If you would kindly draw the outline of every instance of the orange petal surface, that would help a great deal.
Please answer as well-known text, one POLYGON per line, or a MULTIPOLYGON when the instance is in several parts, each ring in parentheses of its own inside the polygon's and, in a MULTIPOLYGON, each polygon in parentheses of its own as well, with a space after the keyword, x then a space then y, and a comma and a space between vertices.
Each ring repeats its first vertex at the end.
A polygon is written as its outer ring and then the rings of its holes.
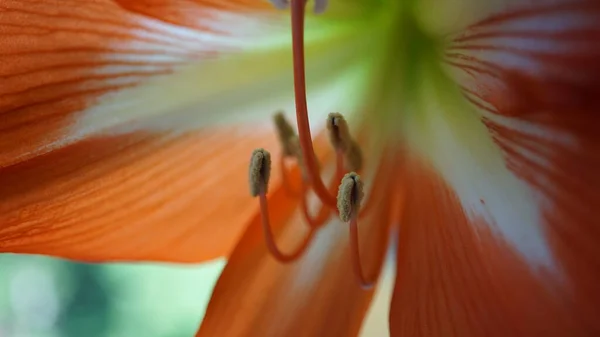
POLYGON ((178 25, 188 26, 193 28, 210 29, 201 19, 221 14, 220 11, 234 12, 242 14, 246 13, 250 14, 263 13, 263 14, 274 11, 273 5, 266 1, 238 0, 225 1, 213 0, 115 0, 119 5, 128 10, 155 18, 160 20, 178 25))
POLYGON ((203 43, 192 34, 152 24, 149 20, 124 10, 113 2, 108 0, 90 2, 72 1, 42 1, 0 0, 0 7, 0 115, 0 167, 11 165, 63 146, 73 140, 66 137, 67 129, 75 123, 75 118, 78 113, 95 104, 100 97, 140 84, 151 78, 166 74, 189 61, 213 54, 216 46, 203 43))
MULTIPOLYGON (((61 0, 34 1, 0 0, 0 155, 0 251, 46 254, 89 261, 126 260, 155 260, 195 262, 228 254, 242 233, 255 205, 247 194, 246 183, 247 162, 252 148, 273 145, 274 138, 266 135, 267 130, 255 127, 252 131, 230 127, 205 131, 202 124, 182 131, 174 126, 150 130, 117 123, 109 130, 96 130, 94 123, 81 125, 81 117, 91 109, 108 120, 113 120, 101 103, 126 89, 139 86, 169 74, 193 61, 211 59, 219 52, 231 51, 233 43, 214 37, 231 36, 232 31, 192 29, 173 24, 130 10, 111 0, 85 1, 61 0)), ((225 8, 207 2, 200 5, 202 11, 221 10, 221 17, 198 17, 198 21, 224 27, 225 8)), ((168 117, 155 123, 162 125, 169 121, 168 117)))
MULTIPOLYGON (((247 164, 253 148, 275 143, 274 137, 243 129, 230 129, 182 134, 149 135, 141 134, 89 139, 28 161, 0 170, 0 251, 9 252, 46 254, 88 261, 153 260, 184 262, 196 262, 227 255, 244 232, 247 223, 256 210, 256 203, 250 198, 247 187, 247 164)), ((275 184, 278 178, 274 171, 275 184)))
MULTIPOLYGON (((502 163, 532 194, 524 199, 537 207, 536 217, 513 217, 522 211, 501 197, 508 187, 496 184, 493 174, 483 181, 474 175, 460 181, 461 189, 444 178, 444 172, 412 157, 406 167, 407 202, 400 232, 396 283, 390 318, 391 336, 595 336, 600 334, 600 292, 596 284, 600 276, 599 224, 596 212, 600 206, 600 134, 596 131, 599 125, 600 69, 597 65, 600 9, 595 1, 559 1, 495 15, 472 26, 454 40, 447 54, 448 63, 456 70, 465 95, 478 110, 486 127, 503 157, 502 163), (534 240, 520 240, 513 233, 525 234, 532 227, 540 227, 538 238, 545 250, 535 258, 528 254, 538 249, 534 240), (498 198, 481 198, 477 204, 465 200, 480 189, 498 192, 487 194, 498 198)), ((477 168, 482 171, 488 158, 483 157, 477 168)), ((461 162, 455 162, 453 167, 460 168, 461 162)))
MULTIPOLYGON (((600 326, 592 318, 597 317, 600 311, 596 302, 581 295, 593 296, 592 288, 582 287, 580 282, 587 282, 598 277, 597 270, 591 266, 585 273, 570 273, 568 267, 557 272, 532 267, 482 218, 472 218, 463 208, 457 196, 429 166, 413 161, 406 170, 407 202, 401 228, 397 257, 397 276, 390 317, 391 336, 593 336, 600 326)), ((589 261, 598 255, 580 254, 581 259, 589 261)), ((580 236, 581 244, 589 239, 580 236)), ((572 248, 572 255, 580 251, 572 248)))

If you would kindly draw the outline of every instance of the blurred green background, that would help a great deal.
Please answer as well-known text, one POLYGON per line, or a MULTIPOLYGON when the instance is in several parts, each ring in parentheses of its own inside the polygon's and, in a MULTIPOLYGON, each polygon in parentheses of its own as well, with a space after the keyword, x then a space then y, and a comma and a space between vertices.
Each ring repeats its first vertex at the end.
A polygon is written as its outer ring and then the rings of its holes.
MULTIPOLYGON (((152 264, 84 264, 41 256, 0 254, 0 337, 193 337, 205 312, 213 287, 226 263, 225 258, 200 265, 152 264)), ((393 288, 394 273, 391 261, 384 271, 372 305, 364 320, 361 335, 365 337, 389 337, 388 326, 388 310, 393 288)))
POLYGON ((194 335, 203 315, 215 282, 225 264, 225 259, 201 265, 135 264, 114 264, 110 265, 84 264, 38 256, 2 254, 0 258, 0 337, 130 337, 134 336, 157 337, 189 337, 194 335))

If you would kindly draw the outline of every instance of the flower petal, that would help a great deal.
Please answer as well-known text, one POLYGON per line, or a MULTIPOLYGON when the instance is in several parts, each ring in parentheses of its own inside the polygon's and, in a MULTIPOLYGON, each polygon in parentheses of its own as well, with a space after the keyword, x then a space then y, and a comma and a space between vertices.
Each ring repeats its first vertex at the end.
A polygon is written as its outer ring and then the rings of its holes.
POLYGON ((268 1, 238 0, 225 1, 211 0, 114 0, 125 9, 161 20, 172 24, 188 26, 193 28, 204 29, 211 28, 206 23, 209 19, 226 12, 236 12, 242 14, 254 14, 259 13, 263 14, 276 10, 268 1))
MULTIPOLYGON (((247 162, 252 150, 261 145, 276 144, 276 138, 270 133, 259 133, 246 127, 181 134, 170 133, 160 136, 144 134, 89 139, 28 161, 0 170, 0 251, 8 252, 45 254, 87 261, 150 260, 185 262, 196 262, 228 255, 241 236, 257 206, 247 191, 247 162)), ((274 182, 279 179, 274 171, 274 182)))
POLYGON ((539 22, 539 16, 546 16, 556 18, 555 24, 560 25, 569 22, 572 17, 564 16, 565 21, 557 18, 556 15, 574 8, 589 8, 597 7, 597 2, 593 0, 532 0, 528 1, 518 0, 489 0, 483 1, 471 0, 449 1, 435 0, 424 0, 415 3, 417 7, 416 13, 426 30, 446 36, 448 34, 461 32, 470 26, 479 22, 500 22, 506 19, 511 19, 529 17, 529 23, 539 22), (495 17, 492 21, 487 21, 491 17, 495 17))
MULTIPOLYGON (((0 117, 0 229, 0 247, 2 251, 48 254, 91 261, 145 259, 181 261, 199 261, 227 254, 238 238, 254 206, 244 189, 229 189, 231 183, 246 185, 245 175, 247 155, 254 147, 271 145, 275 140, 262 128, 255 128, 252 135, 246 131, 218 130, 183 134, 173 128, 151 135, 146 132, 132 134, 128 126, 118 132, 99 135, 96 128, 88 125, 86 133, 78 126, 88 110, 93 109, 101 114, 111 110, 102 106, 103 101, 117 92, 144 84, 153 78, 165 76, 193 61, 213 59, 216 53, 232 53, 234 43, 225 37, 235 35, 235 31, 222 32, 195 30, 168 24, 126 10, 110 0, 88 1, 44 1, 0 0, 0 117), (203 178, 216 172, 223 173, 210 179, 203 178), (215 192, 216 185, 224 187, 223 191, 215 192), (210 149, 205 142, 212 142, 210 149)), ((257 30, 244 29, 246 37, 257 30)), ((203 21, 215 24, 215 17, 203 21)))
POLYGON ((98 99, 108 94, 143 83, 151 78, 170 73, 176 68, 192 60, 207 57, 219 49, 214 45, 204 44, 200 34, 164 25, 128 12, 109 0, 86 2, 68 0, 64 1, 42 1, 0 0, 0 51, 0 77, 2 81, 0 96, 0 167, 14 164, 60 147, 69 142, 65 135, 74 122, 76 115, 96 104, 98 99))
MULTIPOLYGON (((374 292, 361 290, 353 274, 348 245, 347 225, 334 220, 321 230, 305 255, 295 262, 287 265, 275 261, 266 250, 261 231, 261 219, 256 216, 231 257, 216 286, 204 320, 197 336, 312 336, 357 336, 362 320, 374 292)), ((371 274, 381 267, 388 242, 389 225, 388 200, 380 203, 362 222, 360 233, 362 261, 367 273, 371 274)), ((297 201, 287 196, 285 190, 279 188, 270 196, 272 213, 270 218, 274 222, 278 245, 287 248, 296 247, 302 240, 307 231, 304 221, 299 214, 294 215, 294 211, 298 208, 297 201)), ((382 176, 377 179, 385 179, 390 177, 382 176)))
MULTIPOLYGON (((155 131, 193 129, 235 123, 265 121, 275 110, 294 111, 292 59, 290 53, 289 38, 286 34, 285 42, 271 41, 262 46, 258 44, 247 51, 195 63, 181 69, 170 75, 129 90, 124 90, 116 95, 106 97, 95 107, 86 111, 73 128, 73 137, 83 137, 100 132, 129 132, 133 130, 144 130, 155 131)), ((313 39, 307 46, 307 70, 308 96, 312 120, 322 123, 324 112, 339 109, 351 111, 364 96, 365 80, 374 62, 368 59, 362 59, 355 53, 369 41, 349 34, 347 30, 331 29, 312 35, 313 39), (348 93, 358 93, 353 97, 348 93)))
MULTIPOLYGON (((103 132, 124 133, 137 129, 202 128, 216 123, 227 124, 236 116, 254 120, 268 116, 273 110, 287 107, 292 92, 289 47, 289 28, 283 12, 277 14, 256 8, 248 12, 240 12, 226 6, 211 5, 207 2, 198 3, 185 13, 202 23, 202 27, 193 28, 171 24, 131 11, 110 0, 87 2, 69 0, 32 2, 20 0, 0 0, 0 35, 0 76, 3 84, 0 88, 0 131, 0 167, 8 166, 103 132), (270 94, 276 102, 269 106, 255 107, 260 98, 270 94), (177 112, 165 120, 139 121, 177 112), (248 114, 247 108, 258 110, 263 114, 248 114), (219 102, 229 102, 227 112, 219 102), (195 62, 192 68, 180 69, 195 62), (254 53, 242 58, 248 50, 254 53), (231 117, 225 112, 239 113, 231 117)), ((339 29, 322 29, 314 34, 307 34, 307 41, 330 39, 339 29)), ((309 56, 322 49, 323 43, 307 50, 309 56)), ((338 79, 331 70, 318 78, 338 79)), ((335 70, 344 69, 349 63, 345 63, 335 70)))
POLYGON ((391 336, 520 336, 592 336, 599 326, 593 321, 598 313, 598 306, 591 301, 585 304, 577 300, 577 285, 572 283, 556 272, 532 267, 503 237, 494 232, 493 225, 483 217, 475 217, 462 205, 459 197, 430 166, 413 159, 404 173, 407 192, 404 218, 401 226, 397 256, 397 275, 390 315, 390 326, 391 336))
POLYGON ((587 336, 599 334, 600 326, 596 319, 600 314, 600 293, 594 283, 600 276, 600 259, 598 222, 595 212, 600 206, 600 137, 596 129, 599 124, 600 69, 597 65, 600 7, 583 1, 567 10, 523 12, 518 15, 497 15, 471 27, 450 45, 446 57, 469 104, 465 103, 453 84, 431 64, 422 67, 415 111, 405 121, 406 135, 418 161, 409 165, 406 176, 409 192, 406 216, 400 236, 396 290, 390 321, 393 335, 520 336, 587 336), (409 294, 403 289, 421 289, 409 294))
MULTIPOLYGON (((289 44, 288 32, 265 34, 265 27, 276 28, 278 20, 224 11, 201 20, 212 28, 203 30, 175 25, 137 14, 108 0, 89 2, 0 0, 2 38, 0 42, 0 76, 4 77, 0 91, 0 178, 3 182, 1 195, 0 246, 3 251, 41 253, 92 261, 141 259, 146 260, 197 261, 228 253, 247 220, 250 204, 245 188, 229 190, 232 183, 246 185, 247 157, 254 147, 273 147, 272 129, 253 123, 253 133, 210 130, 206 127, 238 125, 236 117, 243 121, 265 118, 276 110, 293 106, 289 50, 283 47, 289 44), (215 195, 215 186, 225 186, 227 190, 215 195), (92 201, 99 203, 92 212, 89 208, 92 201), (201 218, 207 232, 197 227, 201 218), (139 180, 147 173, 154 179, 139 180)), ((334 49, 335 53, 311 70, 335 85, 310 91, 311 110, 319 114, 353 105, 357 96, 345 99, 368 70, 352 62, 331 66, 327 63, 345 53, 334 49), (340 70, 349 70, 341 76, 334 76, 340 70)), ((321 55, 321 48, 335 31, 307 34, 308 41, 317 40, 321 43, 307 49, 308 56, 321 55)), ((333 41, 339 44, 347 35, 333 41)))

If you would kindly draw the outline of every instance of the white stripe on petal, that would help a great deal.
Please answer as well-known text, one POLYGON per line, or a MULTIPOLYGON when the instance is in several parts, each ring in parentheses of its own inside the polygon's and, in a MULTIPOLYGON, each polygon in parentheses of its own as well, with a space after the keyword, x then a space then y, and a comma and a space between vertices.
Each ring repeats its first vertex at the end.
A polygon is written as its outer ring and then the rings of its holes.
MULTIPOLYGON (((100 132, 118 133, 136 130, 156 131, 197 129, 217 125, 258 121, 270 123, 270 115, 281 109, 289 113, 294 113, 292 57, 290 44, 271 44, 274 40, 247 52, 239 52, 207 59, 180 69, 174 73, 163 76, 145 84, 102 97, 95 106, 84 113, 72 129, 71 138, 78 139, 100 132)), ((373 62, 356 56, 362 49, 355 35, 342 34, 338 36, 339 31, 333 29, 328 35, 322 32, 311 36, 307 44, 307 79, 309 114, 314 125, 323 125, 328 112, 335 111, 353 112, 367 91, 362 89, 369 83, 363 80, 369 76, 369 68, 373 62)), ((126 71, 122 68, 113 71, 126 71)))
POLYGON ((466 212, 473 220, 482 219, 491 226, 492 230, 512 244, 532 265, 557 271, 552 251, 549 247, 544 230, 542 215, 544 200, 540 195, 512 173, 507 167, 502 154, 475 110, 463 101, 458 92, 448 83, 441 87, 432 83, 433 77, 430 81, 423 81, 419 106, 415 107, 418 118, 408 119, 406 125, 406 132, 411 145, 418 153, 426 157, 455 190, 466 212))

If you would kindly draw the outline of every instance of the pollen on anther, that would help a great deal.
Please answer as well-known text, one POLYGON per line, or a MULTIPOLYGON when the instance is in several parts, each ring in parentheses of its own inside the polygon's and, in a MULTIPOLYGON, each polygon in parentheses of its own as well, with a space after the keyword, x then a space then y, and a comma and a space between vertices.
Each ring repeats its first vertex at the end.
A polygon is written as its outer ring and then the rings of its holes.
POLYGON ((364 196, 363 183, 359 175, 353 172, 352 172, 345 175, 342 179, 339 187, 337 199, 337 205, 340 217, 342 221, 347 222, 351 220, 353 216, 357 216, 358 210, 359 212, 361 202, 364 196))
POLYGON ((348 125, 343 115, 336 113, 329 113, 327 120, 327 128, 330 142, 335 149, 343 154, 345 158, 345 165, 348 170, 354 171, 358 171, 362 168, 363 160, 362 152, 359 146, 351 137, 348 125))
POLYGON ((338 113, 329 113, 327 120, 327 128, 330 141, 333 147, 339 150, 345 151, 352 145, 352 141, 349 130, 348 125, 345 119, 342 114, 338 113))
POLYGON ((276 129, 278 137, 280 141, 282 147, 282 151, 283 155, 289 157, 294 156, 298 156, 299 150, 299 144, 298 137, 294 129, 291 125, 287 120, 282 112, 277 112, 273 117, 273 119, 276 129))
POLYGON ((270 175, 271 165, 271 158, 269 152, 261 148, 253 151, 250 163, 249 170, 249 174, 250 194, 254 197, 267 192, 270 175))

